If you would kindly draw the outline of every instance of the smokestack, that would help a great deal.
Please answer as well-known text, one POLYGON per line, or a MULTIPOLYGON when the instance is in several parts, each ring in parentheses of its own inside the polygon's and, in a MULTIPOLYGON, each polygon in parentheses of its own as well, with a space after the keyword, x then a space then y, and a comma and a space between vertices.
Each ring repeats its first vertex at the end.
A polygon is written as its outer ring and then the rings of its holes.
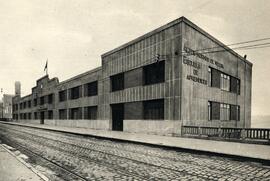
POLYGON ((15 96, 18 96, 19 95, 20 97, 21 93, 21 83, 18 81, 16 81, 15 84, 15 96))

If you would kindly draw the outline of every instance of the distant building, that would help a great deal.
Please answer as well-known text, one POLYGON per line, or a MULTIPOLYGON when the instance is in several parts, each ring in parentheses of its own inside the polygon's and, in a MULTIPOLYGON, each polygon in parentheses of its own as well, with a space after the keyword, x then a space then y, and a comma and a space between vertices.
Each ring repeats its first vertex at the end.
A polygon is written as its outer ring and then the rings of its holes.
POLYGON ((16 81, 15 84, 15 96, 21 95, 21 83, 18 81, 16 81))
POLYGON ((32 88, 32 93, 24 97, 16 96, 13 100, 14 111, 13 118, 20 120, 41 120, 41 123, 59 125, 86 127, 93 123, 107 129, 134 132, 162 132, 173 133, 181 130, 181 125, 240 127, 250 127, 251 119, 251 88, 252 64, 247 60, 185 18, 182 17, 104 54, 101 56, 102 62, 102 67, 84 73, 62 82, 55 78, 50 79, 47 75, 37 80, 36 86, 32 88))
POLYGON ((4 111, 3 106, 3 102, 0 102, 0 119, 4 118, 3 117, 3 109, 4 111))
POLYGON ((12 98, 15 96, 13 95, 4 94, 3 97, 3 118, 5 118, 9 120, 12 119, 12 98))

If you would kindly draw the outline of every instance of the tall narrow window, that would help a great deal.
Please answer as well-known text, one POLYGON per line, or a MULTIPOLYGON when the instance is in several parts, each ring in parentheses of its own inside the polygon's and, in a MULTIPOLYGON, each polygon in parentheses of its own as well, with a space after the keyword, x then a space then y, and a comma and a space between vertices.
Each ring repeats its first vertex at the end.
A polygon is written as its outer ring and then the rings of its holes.
POLYGON ((34 101, 34 106, 37 106, 37 98, 35 98, 34 101))
POLYGON ((62 90, 64 91, 60 91, 59 94, 59 102, 66 101, 67 97, 67 90, 62 90))
POLYGON ((211 102, 211 120, 220 120, 220 103, 216 102, 211 102))
POLYGON ((210 101, 208 101, 208 120, 212 120, 211 116, 212 112, 211 114, 212 109, 212 106, 210 101))
POLYGON ((217 69, 212 69, 211 72, 211 86, 214 87, 221 88, 221 75, 220 71, 216 70, 217 69))
POLYGON ((221 73, 221 77, 220 75, 221 79, 220 83, 221 81, 221 89, 223 90, 230 91, 230 76, 229 76, 225 74, 221 73))
POLYGON ((50 110, 48 112, 48 119, 53 119, 53 112, 54 111, 50 110))
POLYGON ((45 101, 45 96, 41 96, 43 97, 40 97, 40 105, 44 105, 45 101))
POLYGON ((237 79, 237 94, 240 95, 240 81, 241 80, 237 79))
POLYGON ((53 103, 53 98, 54 98, 53 94, 49 94, 48 97, 48 103, 51 104, 53 103))
POLYGON ((212 86, 211 81, 212 78, 210 77, 212 76, 211 69, 212 71, 211 67, 208 67, 208 86, 212 86))

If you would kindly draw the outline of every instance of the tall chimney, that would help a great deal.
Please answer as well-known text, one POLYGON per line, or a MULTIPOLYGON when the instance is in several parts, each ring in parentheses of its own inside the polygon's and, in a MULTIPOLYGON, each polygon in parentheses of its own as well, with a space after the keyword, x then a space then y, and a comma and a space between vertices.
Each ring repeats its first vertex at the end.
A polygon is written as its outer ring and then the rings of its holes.
POLYGON ((21 83, 18 81, 16 81, 15 84, 15 96, 18 96, 19 95, 20 97, 21 93, 21 83))

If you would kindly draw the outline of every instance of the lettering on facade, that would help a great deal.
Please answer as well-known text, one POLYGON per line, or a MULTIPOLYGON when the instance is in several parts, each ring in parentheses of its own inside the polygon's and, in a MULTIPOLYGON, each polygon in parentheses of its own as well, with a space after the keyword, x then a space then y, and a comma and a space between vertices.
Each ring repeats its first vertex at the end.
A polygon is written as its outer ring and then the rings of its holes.
POLYGON ((198 71, 199 73, 199 69, 201 69, 201 64, 197 62, 187 59, 187 57, 184 57, 183 62, 185 64, 194 68, 193 71, 193 75, 187 75, 187 79, 192 81, 206 85, 207 85, 207 80, 197 77, 199 76, 198 71))
POLYGON ((224 68, 223 64, 220 63, 214 60, 209 58, 201 53, 195 51, 190 48, 186 47, 184 47, 184 51, 187 53, 187 57, 188 56, 192 55, 197 57, 205 61, 214 65, 215 65, 220 68, 224 68))
POLYGON ((207 85, 207 80, 202 79, 198 77, 191 75, 187 75, 187 79, 190 80, 194 81, 195 82, 201 83, 202 84, 207 85))

